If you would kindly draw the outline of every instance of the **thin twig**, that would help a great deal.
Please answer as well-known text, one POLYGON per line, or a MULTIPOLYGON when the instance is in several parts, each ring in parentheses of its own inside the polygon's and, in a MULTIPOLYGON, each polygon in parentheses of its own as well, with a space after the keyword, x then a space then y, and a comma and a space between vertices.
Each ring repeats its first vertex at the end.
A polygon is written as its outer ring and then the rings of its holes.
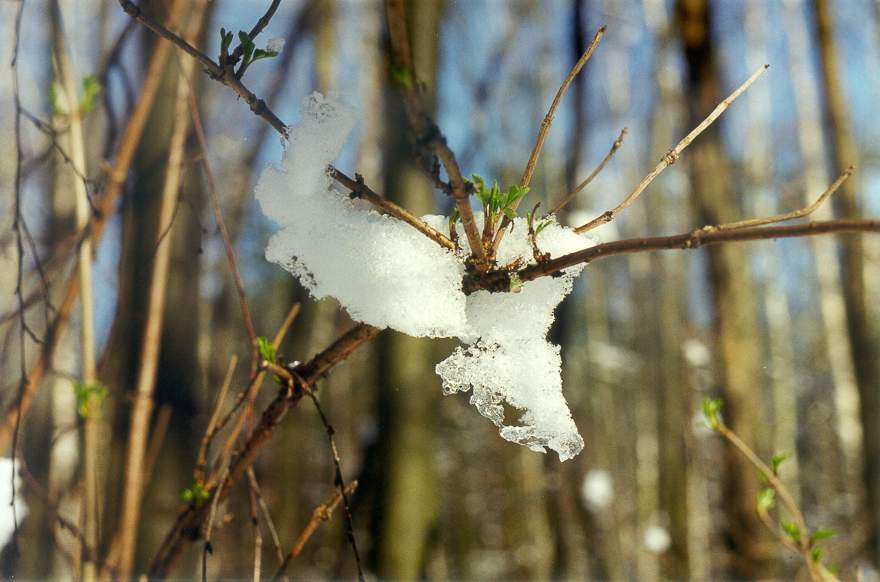
POLYGON ((193 124, 202 155, 202 163, 215 218, 223 240, 227 260, 235 285, 245 325, 251 345, 251 375, 255 371, 258 358, 257 336, 246 295, 245 289, 233 243, 226 225, 220 205, 213 173, 209 161, 208 147, 198 106, 190 80, 186 77, 186 82, 189 90, 187 92, 193 124))
POLYGON ((514 273, 498 270, 483 274, 467 274, 462 286, 467 294, 482 289, 497 292, 509 291, 511 277, 516 276, 523 282, 554 275, 572 266, 615 255, 662 250, 696 249, 703 246, 723 243, 811 236, 832 233, 880 232, 880 219, 838 219, 794 225, 763 227, 711 231, 700 229, 691 232, 668 236, 627 239, 605 243, 554 258, 540 264, 532 265, 514 273))
POLYGON ((652 181, 667 168, 676 162, 683 150, 687 148, 692 142, 728 109, 730 105, 756 81, 770 66, 766 64, 757 69, 747 80, 717 106, 703 121, 688 134, 671 150, 665 154, 655 167, 616 207, 600 215, 589 222, 575 229, 577 233, 587 232, 611 221, 621 212, 636 200, 652 181))
POLYGON ((598 166, 579 184, 570 192, 551 210, 550 214, 557 214, 584 189, 602 172, 621 146, 628 132, 628 128, 624 127, 615 141, 607 154, 598 166))
POLYGON ((559 87, 547 113, 542 122, 536 140, 519 184, 524 187, 529 186, 535 170, 539 156, 556 113, 557 109, 575 78, 580 72, 583 67, 589 60, 601 41, 607 29, 607 25, 601 25, 590 44, 559 87))
MULTIPOLYGON (((115 574, 121 579, 129 579, 134 564, 138 527, 140 520, 142 499, 145 488, 143 465, 153 403, 165 309, 167 283, 170 271, 171 251, 171 238, 165 238, 158 245, 151 271, 147 302, 147 313, 144 327, 140 361, 130 422, 124 477, 122 505, 118 531, 120 541, 118 568, 115 574)), ((175 98, 174 123, 170 140, 166 174, 160 198, 158 234, 162 233, 172 219, 181 181, 181 168, 189 127, 189 108, 187 80, 192 73, 194 61, 185 59, 180 62, 179 81, 175 98)), ((188 38, 197 38, 203 21, 206 2, 202 1, 194 6, 186 34, 188 38)))
POLYGON ((230 387, 236 366, 238 362, 238 357, 234 354, 231 358, 219 392, 208 424, 202 439, 194 472, 194 482, 204 482, 204 473, 209 445, 214 434, 215 428, 227 394, 230 387))
POLYGON ((248 472, 249 482, 253 492, 254 492, 266 525, 270 533, 276 553, 276 557, 280 565, 283 561, 284 557, 281 548, 281 544, 279 536, 267 504, 262 494, 261 488, 252 466, 248 472))
POLYGON ((312 400, 320 419, 326 430, 335 471, 335 483, 341 496, 344 510, 347 537, 355 560, 359 581, 364 582, 364 576, 354 532, 351 507, 342 471, 340 458, 335 440, 335 431, 323 411, 319 401, 313 390, 305 390, 306 395, 312 400))
MULTIPOLYGON (((448 174, 453 197, 461 218, 462 225, 467 237, 470 249, 479 270, 487 270, 489 266, 469 200, 469 195, 459 166, 455 156, 439 128, 426 112, 417 88, 416 77, 410 45, 408 29, 403 0, 386 0, 385 5, 389 32, 392 66, 398 73, 401 80, 398 84, 401 92, 408 121, 415 137, 415 143, 418 150, 427 152, 431 155, 419 155, 425 159, 439 158, 448 174)), ((433 174, 433 168, 428 168, 428 173, 433 174)))
MULTIPOLYGON (((275 581, 285 575, 286 570, 293 559, 300 555, 305 545, 319 526, 321 522, 327 521, 331 518, 333 513, 342 500, 342 492, 338 488, 313 510, 311 517, 309 521, 299 535, 273 577, 275 581)), ((345 487, 344 492, 350 496, 356 491, 358 484, 358 480, 353 480, 345 487)))
POLYGON ((827 199, 837 191, 846 180, 850 178, 855 168, 851 165, 812 203, 800 209, 789 212, 768 217, 745 219, 740 221, 713 226, 706 227, 706 229, 713 230, 729 230, 761 226, 791 220, 809 215, 819 208, 827 199))
POLYGON ((351 191, 352 197, 364 199, 372 204, 385 213, 408 224, 443 247, 455 251, 455 245, 450 239, 407 210, 375 192, 366 185, 360 175, 356 173, 354 181, 335 167, 328 166, 328 175, 351 191))
MULTIPOLYGON (((600 43, 607 29, 607 25, 601 25, 590 44, 561 84, 541 124, 536 140, 520 181, 520 186, 525 187, 529 186, 535 170, 540 153, 558 108, 573 81, 588 61, 600 43)), ((495 257, 508 227, 512 221, 505 216, 495 235, 492 245, 490 256, 495 257)), ((522 198, 513 204, 512 208, 515 210, 522 198)))

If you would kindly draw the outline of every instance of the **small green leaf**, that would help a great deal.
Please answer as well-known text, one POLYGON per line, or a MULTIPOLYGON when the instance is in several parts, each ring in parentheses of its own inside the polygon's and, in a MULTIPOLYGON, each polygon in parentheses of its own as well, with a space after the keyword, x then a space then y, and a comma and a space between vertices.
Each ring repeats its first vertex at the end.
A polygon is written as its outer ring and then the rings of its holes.
POLYGON ((510 287, 510 292, 515 293, 519 293, 522 289, 524 283, 518 274, 514 272, 509 275, 510 287))
POLYGON ((790 522, 783 522, 782 527, 786 534, 796 543, 800 543, 800 530, 797 524, 790 522))
POLYGON ((544 229, 552 223, 552 219, 545 219, 540 222, 535 229, 535 236, 536 236, 544 229))
POLYGON ((708 427, 713 430, 718 430, 720 424, 719 413, 723 405, 723 401, 720 399, 714 399, 706 397, 703 401, 703 412, 705 421, 708 427))
POLYGON ((264 336, 259 336, 257 339, 257 344, 260 356, 264 360, 275 363, 277 358, 277 352, 275 346, 264 336))
POLYGON ((448 219, 450 227, 454 224, 459 221, 460 217, 460 212, 457 206, 452 208, 452 210, 448 219))
POLYGON ((774 474, 778 474, 778 470, 782 463, 789 459, 791 457, 791 453, 787 452, 777 453, 772 456, 771 461, 772 469, 774 474))
POLYGON ((509 220, 513 221, 517 216, 517 215, 516 211, 509 207, 503 209, 503 211, 505 215, 509 220))
POLYGON ((94 416, 97 411, 98 407, 108 393, 108 388, 98 381, 88 384, 78 381, 73 381, 73 385, 77 402, 77 412, 83 418, 88 418, 94 416))
POLYGON ((830 528, 826 528, 822 527, 817 529, 812 533, 811 538, 813 542, 829 539, 834 537, 838 534, 836 531, 830 528))
POLYGON ((776 492, 771 488, 765 488, 760 490, 757 496, 757 513, 760 515, 766 515, 775 505, 775 500, 776 492))
POLYGON ((204 486, 204 484, 198 481, 194 481, 192 485, 182 490, 179 495, 180 499, 186 503, 191 503, 198 507, 211 498, 211 493, 204 486))
POLYGON ((390 69, 391 76, 394 82, 406 89, 411 89, 413 85, 413 76, 411 70, 405 67, 397 65, 392 65, 390 69))
POLYGON ((80 115, 86 115, 94 108, 96 101, 102 90, 102 86, 94 76, 90 75, 85 77, 82 81, 83 94, 79 102, 80 115))
POLYGON ((247 33, 243 31, 239 31, 238 36, 241 46, 242 47, 244 63, 249 63, 253 61, 252 57, 255 49, 255 45, 253 41, 247 33))
POLYGON ((810 552, 811 558, 814 562, 820 562, 823 556, 823 549, 819 546, 812 547, 810 552))
POLYGON ((233 40, 234 34, 230 31, 226 31, 222 26, 220 30, 221 42, 221 52, 227 53, 230 47, 233 40))
POLYGON ((255 49, 253 57, 253 61, 268 58, 276 57, 279 53, 275 51, 271 51, 263 49, 255 49))

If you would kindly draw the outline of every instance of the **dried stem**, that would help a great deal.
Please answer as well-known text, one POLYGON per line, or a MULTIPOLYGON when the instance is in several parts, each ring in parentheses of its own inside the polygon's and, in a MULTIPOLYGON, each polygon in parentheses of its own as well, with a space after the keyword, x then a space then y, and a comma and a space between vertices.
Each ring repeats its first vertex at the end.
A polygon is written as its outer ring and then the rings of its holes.
MULTIPOLYGON (((166 174, 160 199, 157 242, 150 280, 141 356, 131 416, 124 476, 122 505, 118 530, 119 542, 119 560, 116 575, 121 579, 128 579, 133 568, 143 492, 145 487, 143 462, 148 437, 159 358, 171 254, 172 237, 161 237, 171 227, 181 182, 181 173, 189 125, 188 77, 192 74, 194 62, 190 59, 182 59, 180 63, 174 117, 174 125, 170 139, 166 174)), ((206 2, 199 2, 189 20, 187 38, 196 38, 201 28, 206 2)))
POLYGON ((313 390, 306 390, 306 395, 312 400, 320 419, 326 430, 335 471, 335 484, 342 498, 346 528, 346 534, 355 560, 359 581, 364 582, 364 575, 354 533, 351 507, 342 471, 340 458, 334 436, 335 431, 325 415, 318 399, 313 390))
POLYGON ((855 168, 851 165, 811 204, 797 210, 773 216, 767 217, 747 219, 735 222, 723 224, 715 226, 705 227, 709 230, 729 230, 761 226, 790 220, 803 217, 812 213, 816 210, 832 195, 837 191, 846 180, 850 178, 855 168))
POLYGON ((239 360, 235 354, 230 359, 229 365, 216 400, 210 419, 202 439, 194 472, 194 482, 204 482, 204 473, 209 445, 212 438, 215 433, 215 428, 227 394, 231 384, 235 369, 239 360))
POLYGON ((539 156, 554 118, 557 109, 575 78, 589 60, 601 41, 607 29, 607 25, 602 25, 598 30, 584 53, 570 71, 558 90, 547 113, 542 122, 536 140, 519 185, 524 187, 529 186, 535 170, 539 156))
POLYGON ((587 223, 575 229, 577 233, 587 232, 611 221, 621 212, 634 202, 653 181, 659 175, 679 158, 683 150, 687 148, 692 142, 728 109, 730 105, 756 81, 770 66, 765 64, 759 68, 740 86, 717 106, 703 121, 680 141, 673 149, 666 153, 651 172, 614 208, 604 213, 587 223))
MULTIPOLYGON (((601 25, 590 44, 559 87, 548 111, 543 120, 530 156, 520 182, 521 186, 526 187, 530 185, 542 147, 553 121, 557 109, 571 84, 590 58, 600 43, 607 29, 607 25, 601 25)), ((496 256, 508 226, 512 223, 506 216, 498 229, 492 244, 491 256, 496 256)), ((519 200, 513 206, 514 211, 518 206, 519 200)))
POLYGON ((617 138, 613 143, 608 153, 598 166, 588 175, 588 177, 579 184, 570 192, 551 210, 550 214, 557 214, 584 189, 599 175, 614 156, 621 146, 628 132, 628 128, 624 127, 617 138))
MULTIPOLYGON (((87 233, 91 212, 91 205, 86 183, 78 177, 86 174, 86 148, 79 108, 79 99, 75 74, 72 69, 60 5, 57 0, 51 3, 52 18, 58 31, 54 58, 68 110, 70 159, 76 175, 72 185, 75 198, 75 222, 77 231, 86 233, 79 245, 77 253, 80 300, 80 339, 82 382, 87 389, 97 382, 95 347, 94 318, 94 304, 92 288, 92 239, 87 233)), ((84 424, 84 460, 85 518, 84 533, 87 547, 99 548, 100 500, 101 496, 98 470, 102 447, 100 431, 101 400, 96 391, 89 390, 86 418, 84 424)), ((95 580, 97 576, 97 566, 93 559, 86 557, 83 564, 82 577, 87 582, 95 580)))
MULTIPOLYGON (((126 179, 149 114, 157 94, 161 79, 161 72, 167 61, 171 47, 168 43, 159 42, 155 47, 148 63, 139 97, 120 140, 112 166, 107 173, 104 191, 100 199, 98 212, 92 217, 89 230, 94 246, 98 244, 113 212, 126 179)), ((48 329, 47 337, 37 360, 26 375, 20 394, 6 409, 0 432, 0 448, 6 448, 18 424, 18 419, 26 414, 61 340, 66 332, 79 292, 79 280, 75 273, 69 279, 56 315, 48 329)), ((174 21, 179 17, 184 3, 180 0, 175 0, 169 11, 168 21, 174 21)))
POLYGON ((351 191, 353 197, 364 199, 386 213, 410 225, 420 232, 446 249, 455 251, 455 245, 453 241, 410 212, 375 192, 366 185, 360 175, 356 173, 354 181, 335 167, 329 166, 328 175, 351 191))
POLYGON ((276 580, 284 576, 286 570, 292 560, 300 555, 306 543, 317 529, 321 522, 327 521, 331 518, 333 513, 343 499, 343 491, 347 495, 351 495, 356 491, 358 484, 358 480, 352 480, 341 492, 338 488, 320 504, 313 511, 310 519, 294 543, 289 552, 274 575, 272 580, 276 580))

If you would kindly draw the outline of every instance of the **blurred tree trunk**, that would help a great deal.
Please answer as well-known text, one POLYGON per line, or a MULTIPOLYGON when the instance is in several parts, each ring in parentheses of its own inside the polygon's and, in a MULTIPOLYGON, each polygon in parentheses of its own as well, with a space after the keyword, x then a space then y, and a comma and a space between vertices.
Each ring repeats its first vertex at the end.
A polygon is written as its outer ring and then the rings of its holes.
MULTIPOLYGON (((818 287, 820 311, 823 325, 818 332, 817 347, 827 359, 833 391, 830 395, 822 380, 812 382, 802 399, 800 447, 805 453, 800 473, 811 477, 800 481, 803 508, 806 512, 820 510, 824 500, 858 484, 861 464, 861 427, 858 392, 848 334, 836 240, 823 237, 811 237, 818 287), (823 402, 836 413, 836 430, 833 436, 822 430, 812 430, 810 411, 816 409, 816 402, 823 402)), ((810 57, 809 29, 803 14, 804 0, 786 0, 784 19, 794 94, 797 123, 797 142, 800 148, 802 172, 800 186, 804 193, 803 204, 809 204, 829 183, 816 79, 811 73, 815 65, 810 57)), ((825 204, 811 215, 816 220, 833 218, 831 205, 825 204)), ((806 358, 814 366, 821 361, 809 353, 806 358)), ((809 335, 799 330, 795 332, 801 337, 809 335)))
MULTIPOLYGON (((867 511, 870 517, 870 542, 871 552, 875 558, 880 554, 878 544, 880 529, 880 373, 878 361, 880 357, 874 330, 870 321, 866 303, 863 242, 861 237, 844 237, 842 241, 842 270, 843 292, 854 367, 859 393, 864 452, 864 481, 867 494, 867 511)), ((845 92, 839 70, 839 57, 834 35, 831 8, 827 0, 813 0, 825 98, 825 111, 833 145, 832 155, 835 174, 840 174, 848 165, 859 163, 859 154, 850 123, 845 92)), ((844 217, 857 217, 861 215, 857 192, 859 181, 857 177, 846 181, 834 199, 837 215, 844 217)))
MULTIPOLYGON (((747 248, 735 245, 725 245, 708 251, 709 280, 714 310, 716 339, 720 357, 720 379, 726 414, 734 430, 751 446, 763 453, 763 406, 760 389, 762 356, 756 319, 756 296, 750 276, 747 248)), ((724 507, 725 519, 723 526, 730 548, 730 574, 740 577, 751 577, 767 572, 766 556, 761 549, 764 530, 755 513, 755 501, 759 484, 753 470, 732 447, 725 447, 724 507)), ((689 111, 689 128, 697 125, 722 98, 718 68, 715 52, 708 0, 679 0, 677 4, 678 30, 683 44, 687 70, 687 99, 689 111)), ((692 182, 692 204, 697 225, 719 224, 739 220, 741 213, 734 203, 730 186, 730 178, 716 123, 688 151, 692 182)))
MULTIPOLYGON (((138 556, 143 557, 159 543, 155 536, 164 534, 163 517, 171 519, 176 515, 177 494, 189 481, 186 475, 191 466, 199 435, 194 427, 195 397, 201 380, 199 366, 199 285, 203 199, 198 171, 189 171, 184 179, 172 227, 165 236, 173 237, 154 400, 154 415, 163 403, 172 406, 172 420, 166 442, 175 444, 168 448, 169 454, 160 455, 153 478, 145 487, 143 507, 168 507, 168 513, 143 513, 150 516, 150 527, 142 529, 138 544, 138 556)), ((127 439, 131 395, 140 365, 150 269, 157 245, 158 207, 168 159, 168 145, 173 125, 179 64, 173 56, 163 73, 162 83, 132 166, 130 184, 123 203, 122 219, 123 223, 116 312, 108 345, 108 354, 102 366, 101 376, 121 405, 114 421, 117 438, 127 439)), ((111 466, 124 467, 124 447, 116 447, 111 466)), ((161 21, 167 9, 167 2, 146 7, 161 21)), ((114 525, 118 522, 111 496, 105 522, 114 525)), ((187 3, 181 28, 189 17, 190 9, 202 0, 187 3)), ((147 44, 155 42, 154 35, 144 32, 147 44)), ((110 487, 107 495, 118 495, 117 487, 110 487)), ((193 85, 198 88, 199 78, 194 76, 193 85)))
MULTIPOLYGON (((655 387, 657 407, 659 473, 658 478, 659 510, 667 516, 671 545, 660 561, 662 576, 673 579, 690 579, 701 575, 693 570, 690 558, 688 509, 693 500, 689 496, 689 460, 692 456, 690 422, 695 400, 690 384, 686 381, 682 361, 683 329, 686 319, 686 310, 683 300, 682 285, 686 278, 685 258, 674 254, 655 253, 650 256, 651 276, 647 284, 653 286, 653 315, 650 329, 640 332, 655 345, 656 356, 648 359, 647 369, 651 371, 651 385, 655 387)), ((660 99, 653 116, 650 160, 659 159, 675 140, 683 108, 683 95, 675 79, 671 79, 669 64, 674 49, 673 32, 670 28, 670 16, 663 2, 657 1, 644 6, 646 19, 651 25, 659 46, 657 54, 655 80, 660 99)), ((647 216, 645 237, 686 230, 688 226, 682 218, 669 210, 675 203, 667 190, 643 198, 647 216)))
MULTIPOLYGON (((380 577, 398 580, 413 580, 423 577, 429 535, 435 523, 438 504, 435 461, 434 457, 437 444, 434 440, 437 407, 440 396, 439 382, 433 371, 433 352, 430 340, 423 338, 411 338, 395 332, 386 332, 379 341, 379 463, 382 468, 378 498, 381 510, 376 547, 376 571, 380 577)), ((407 137, 402 105, 391 84, 387 84, 384 180, 386 196, 419 215, 430 212, 434 207, 431 186, 413 163, 413 147, 407 137)), ((430 112, 434 107, 439 51, 439 32, 444 10, 444 1, 408 1, 407 14, 415 68, 419 82, 426 84, 423 94, 430 112)))

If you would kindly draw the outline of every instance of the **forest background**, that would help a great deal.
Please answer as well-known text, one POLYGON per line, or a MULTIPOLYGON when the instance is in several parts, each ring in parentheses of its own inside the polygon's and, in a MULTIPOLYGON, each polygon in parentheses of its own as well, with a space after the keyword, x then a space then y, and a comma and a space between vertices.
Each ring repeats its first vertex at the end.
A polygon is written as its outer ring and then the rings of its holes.
MULTIPOLYGON (((844 576, 877 575, 880 478, 880 236, 868 235, 738 243, 708 250, 638 253, 590 263, 558 311, 550 339, 562 346, 564 392, 585 443, 584 452, 566 463, 505 441, 460 395, 443 396, 434 367, 457 343, 382 332, 319 383, 321 407, 332 426, 345 478, 358 480, 349 504, 362 567, 368 574, 391 578, 515 578, 699 579, 803 574, 804 562, 767 532, 754 510, 761 483, 757 472, 702 421, 703 398, 722 397, 730 426, 763 458, 788 453, 778 472, 812 527, 834 528, 823 558, 844 576)), ((609 164, 559 217, 576 226, 613 207, 669 149, 760 64, 772 67, 619 218, 591 233, 600 241, 686 232, 705 225, 785 212, 808 204, 852 163, 857 171, 813 218, 880 216, 880 127, 873 109, 880 100, 880 3, 867 0, 700 0, 408 1, 416 83, 463 169, 513 185, 519 178, 548 105, 601 24, 607 35, 558 109, 529 194, 549 207, 591 173, 626 126, 627 136, 609 164)), ((266 163, 280 159, 283 144, 275 132, 228 89, 194 67, 190 84, 177 84, 184 61, 175 49, 160 72, 158 89, 117 205, 112 207, 92 265, 96 374, 107 395, 85 394, 80 311, 75 312, 15 437, 27 474, 19 490, 28 508, 3 554, 4 575, 47 578, 83 571, 91 561, 59 515, 84 528, 89 474, 97 480, 97 554, 112 558, 135 388, 144 359, 151 267, 165 238, 170 250, 147 460, 150 466, 132 571, 146 571, 182 508, 198 496, 192 474, 221 386, 230 385, 229 403, 248 382, 251 348, 202 167, 208 159, 258 335, 272 338, 295 304, 301 306, 277 353, 304 362, 354 325, 333 299, 314 302, 298 282, 262 256, 272 227, 253 200, 253 184, 266 163), (196 95, 208 147, 205 153, 191 124, 169 162, 187 87, 196 95), (84 469, 89 402, 100 399, 102 411, 95 423, 105 451, 92 474, 84 469), (157 228, 170 167, 180 174, 173 196, 171 229, 157 228), (224 383, 234 355, 241 363, 224 383)), ((15 410, 23 371, 33 370, 75 261, 77 183, 100 194, 125 129, 148 81, 156 37, 123 12, 116 0, 0 1, 0 182, 3 189, 0 282, 3 411, 15 410), (71 133, 60 54, 67 54, 83 117, 84 175, 71 171, 71 133), (18 218, 27 224, 21 289, 28 329, 18 315, 18 218), (16 116, 16 74, 22 114, 16 116)), ((284 0, 256 43, 283 37, 281 53, 250 65, 244 81, 286 123, 295 124, 302 99, 317 89, 357 108, 360 124, 336 165, 417 214, 451 212, 452 199, 433 188, 416 164, 389 58, 383 5, 365 0, 284 0)), ((290 410, 255 463, 252 479, 237 483, 219 507, 207 577, 252 575, 256 545, 265 576, 277 570, 275 535, 285 555, 318 506, 334 492, 334 464, 320 418, 310 404, 290 410), (254 510, 254 481, 266 510, 254 510)), ((209 55, 220 54, 221 30, 249 30, 270 3, 253 0, 182 0, 174 30, 194 32, 193 43, 209 55)), ((356 570, 341 509, 314 533, 287 572, 306 577, 354 576, 356 570)), ((191 543, 174 565, 174 575, 200 577, 204 546, 191 543)), ((269 379, 254 404, 261 411, 277 392, 269 379)), ((160 22, 172 2, 145 2, 160 22)), ((11 453, 8 426, 1 446, 11 453)))

